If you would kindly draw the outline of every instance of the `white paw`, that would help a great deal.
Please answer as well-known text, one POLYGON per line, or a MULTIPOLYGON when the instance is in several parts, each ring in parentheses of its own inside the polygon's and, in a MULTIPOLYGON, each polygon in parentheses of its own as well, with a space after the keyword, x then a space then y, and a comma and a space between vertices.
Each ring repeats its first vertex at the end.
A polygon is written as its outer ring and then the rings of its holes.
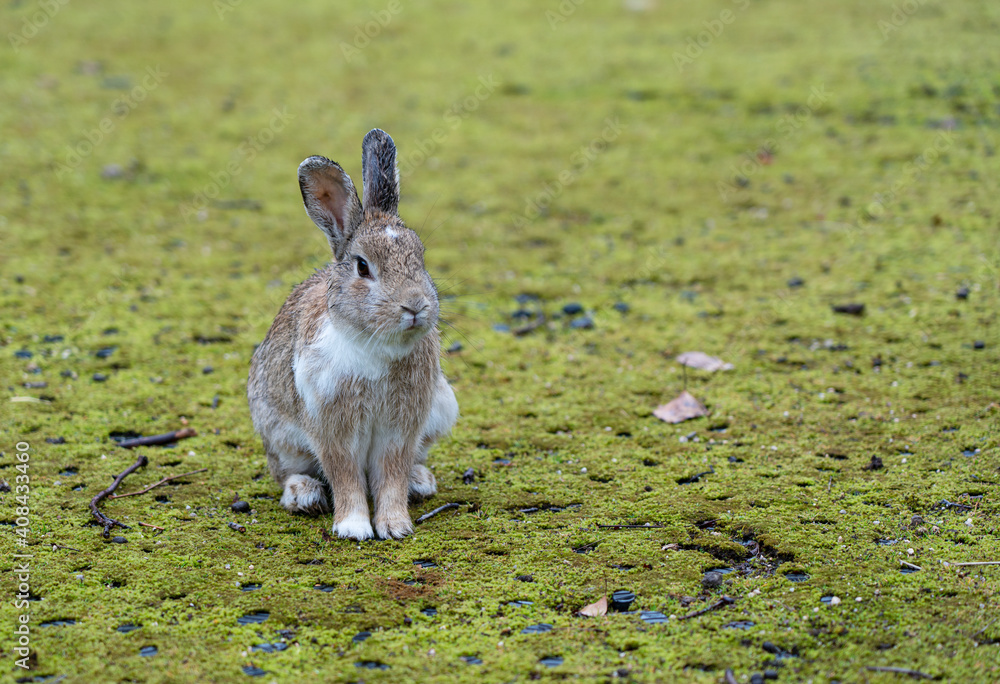
POLYGON ((396 514, 386 515, 376 515, 375 527, 380 539, 401 538, 413 532, 413 525, 408 513, 405 508, 396 514))
POLYGON ((371 523, 367 514, 355 513, 351 513, 345 519, 338 523, 334 523, 332 531, 339 536, 353 539, 361 541, 375 537, 371 523))
POLYGON ((301 474, 296 474, 288 477, 285 482, 283 495, 280 502, 290 513, 301 513, 315 515, 329 511, 329 506, 323 484, 310 476, 301 474))
POLYGON ((436 480, 434 476, 425 465, 415 464, 411 469, 409 480, 409 493, 411 497, 418 498, 423 498, 432 496, 437 493, 436 480))

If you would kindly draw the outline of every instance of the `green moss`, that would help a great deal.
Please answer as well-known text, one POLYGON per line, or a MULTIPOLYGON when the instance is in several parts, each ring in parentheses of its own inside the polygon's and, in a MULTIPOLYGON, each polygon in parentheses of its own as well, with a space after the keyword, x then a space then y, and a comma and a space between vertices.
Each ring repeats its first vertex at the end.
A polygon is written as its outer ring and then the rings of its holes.
MULTIPOLYGON (((309 3, 64 6, 25 44, 0 53, 3 140, 0 144, 1 477, 15 484, 15 444, 30 442, 32 639, 37 673, 84 681, 233 681, 251 664, 268 671, 264 680, 497 681, 609 676, 626 671, 638 681, 717 681, 731 667, 742 682, 766 667, 765 640, 799 655, 782 661, 781 680, 893 681, 865 666, 904 666, 960 682, 998 679, 998 566, 946 567, 943 562, 1000 560, 997 317, 1000 284, 995 155, 998 109, 995 58, 984 50, 1000 17, 996 7, 974 3, 924 6, 883 39, 893 8, 854 1, 821 8, 804 3, 655 4, 646 12, 587 2, 553 25, 557 4, 405 5, 351 61, 341 49, 373 15, 309 3), (324 537, 331 520, 290 517, 281 507, 244 405, 247 362, 289 289, 326 260, 325 241, 301 213, 293 169, 309 153, 330 155, 358 177, 360 137, 374 125, 392 132, 405 163, 401 214, 423 237, 443 298, 445 344, 464 344, 442 361, 459 397, 463 418, 432 456, 440 494, 411 510, 415 516, 450 500, 463 505, 425 522, 410 539, 357 545, 324 537), (111 432, 159 433, 178 428, 184 418, 200 433, 170 449, 144 449, 151 463, 121 486, 129 492, 167 476, 207 468, 141 496, 105 502, 104 510, 132 526, 125 545, 107 543, 89 522, 88 501, 137 456, 113 445, 111 432), (634 608, 676 616, 660 625, 628 613, 583 620, 573 612, 618 587, 635 592, 634 608), (651 411, 686 387, 709 407, 712 416, 676 426, 657 422, 651 411), (727 8, 736 18, 681 70, 674 56, 727 8), (720 356, 737 367, 714 375, 679 368, 672 356, 696 348, 720 356), (547 324, 522 337, 493 330, 519 308, 546 313, 547 324), (582 303, 595 328, 574 329, 560 312, 569 301, 582 303), (733 566, 720 589, 702 590, 703 571, 733 566), (165 75, 123 105, 126 96, 157 66, 165 75), (112 127, 91 150, 81 144, 104 119, 112 127), (861 317, 834 314, 831 304, 865 303, 861 317), (735 603, 683 621, 725 593, 735 603), (228 510, 235 494, 253 504, 250 517, 228 510), (238 625, 238 616, 267 610, 263 624, 238 625), (278 640, 289 648, 272 654, 249 649, 278 640), (521 634, 539 622, 555 626, 545 634, 521 634), (924 569, 903 575, 901 559, 924 569), (647 523, 649 530, 600 527, 647 523)), ((10 634, 19 612, 4 599, 1 667, 16 677, 10 634)), ((15 36, 38 9, 27 3, 5 12, 15 36)), ((17 536, 7 531, 0 569, 11 570, 17 536)), ((4 493, 0 521, 15 523, 17 502, 4 493)), ((15 577, 4 571, 0 591, 16 594, 15 577)))

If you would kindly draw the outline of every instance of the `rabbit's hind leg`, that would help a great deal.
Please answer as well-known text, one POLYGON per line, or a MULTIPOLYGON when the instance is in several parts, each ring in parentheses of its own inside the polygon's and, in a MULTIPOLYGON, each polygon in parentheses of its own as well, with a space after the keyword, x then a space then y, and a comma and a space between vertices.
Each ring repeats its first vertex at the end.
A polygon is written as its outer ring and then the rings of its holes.
POLYGON ((437 492, 435 477, 425 465, 430 447, 441 437, 448 433, 458 417, 458 405, 453 391, 443 375, 439 375, 431 410, 418 445, 417 454, 411 469, 409 481, 409 497, 415 500, 432 496, 437 492))
POLYGON ((321 471, 317 460, 310 452, 295 445, 279 444, 264 440, 270 470, 276 481, 283 486, 283 493, 279 503, 290 512, 311 515, 317 515, 330 512, 331 508, 324 483, 318 479, 321 471))

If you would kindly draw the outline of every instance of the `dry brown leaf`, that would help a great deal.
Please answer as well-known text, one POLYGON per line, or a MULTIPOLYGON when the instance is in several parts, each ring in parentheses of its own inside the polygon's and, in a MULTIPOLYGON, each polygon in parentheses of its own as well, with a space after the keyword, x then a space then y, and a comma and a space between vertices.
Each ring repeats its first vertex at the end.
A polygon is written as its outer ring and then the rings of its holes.
POLYGON ((699 351, 685 352, 677 356, 676 360, 683 365, 694 368, 712 372, 720 370, 731 370, 734 368, 733 364, 725 362, 718 358, 699 351))
POLYGON ((665 551, 672 550, 679 550, 679 544, 675 543, 669 543, 661 547, 661 550, 665 551))
POLYGON ((709 415, 708 410, 695 397, 685 390, 680 393, 677 397, 666 404, 658 407, 654 410, 654 416, 668 423, 679 423, 690 419, 709 415))
POLYGON ((608 601, 607 596, 602 596, 597 602, 587 605, 579 611, 579 614, 583 616, 592 617, 603 616, 607 614, 608 606, 608 601))

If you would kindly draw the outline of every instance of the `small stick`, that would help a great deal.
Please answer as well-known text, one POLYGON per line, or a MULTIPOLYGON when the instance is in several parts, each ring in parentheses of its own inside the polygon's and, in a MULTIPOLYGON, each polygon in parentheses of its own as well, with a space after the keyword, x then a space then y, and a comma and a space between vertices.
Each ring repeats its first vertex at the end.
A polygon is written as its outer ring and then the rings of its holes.
POLYGON ((107 538, 111 529, 115 526, 121 527, 123 529, 130 529, 129 527, 103 514, 98 508, 97 504, 104 498, 111 494, 126 477, 139 468, 148 464, 147 456, 141 455, 135 463, 117 476, 111 485, 93 498, 90 504, 90 511, 99 524, 103 525, 103 537, 107 538))
POLYGON ((429 512, 422 515, 415 520, 415 524, 419 525, 431 518, 445 511, 461 507, 459 503, 452 502, 443 505, 429 512))
POLYGON ((919 566, 905 561, 900 561, 901 565, 902 565, 918 571, 920 571, 923 569, 919 566))
POLYGON ((665 525, 656 523, 658 524, 628 525, 607 525, 597 524, 596 527, 600 529, 625 530, 630 529, 656 529, 665 527, 665 525))
POLYGON ((117 443, 117 446, 124 448, 133 448, 143 446, 150 446, 166 444, 182 439, 192 437, 197 435, 196 431, 190 427, 163 434, 124 440, 117 443))
POLYGON ((971 562, 949 563, 948 565, 952 567, 971 566, 994 565, 1000 565, 1000 561, 985 561, 983 562, 971 562))
POLYGON ((535 319, 523 326, 513 329, 512 332, 515 336, 522 336, 527 334, 544 325, 546 320, 544 315, 538 315, 535 319))
POLYGON ((702 615, 710 611, 721 607, 727 605, 735 603, 733 598, 724 595, 716 602, 704 608, 680 617, 679 620, 685 620, 702 615))
POLYGON ((142 522, 137 522, 141 526, 148 527, 154 529, 162 531, 165 531, 165 528, 160 527, 150 524, 142 522))
POLYGON ((724 676, 725 684, 738 684, 738 680, 736 678, 732 669, 727 669, 724 676))
POLYGON ((974 634, 973 634, 971 638, 974 639, 981 634, 994 623, 996 622, 997 618, 992 619, 987 625, 974 634))
POLYGON ((169 476, 138 491, 120 495, 113 495, 109 498, 121 498, 143 494, 158 486, 175 479, 205 471, 208 469, 206 468, 202 468, 197 470, 175 475, 169 476))
POLYGON ((75 551, 77 552, 81 552, 81 550, 71 547, 55 544, 54 543, 52 547, 53 551, 54 551, 62 549, 75 551))
POLYGON ((919 671, 906 668, 877 666, 866 666, 866 670, 877 672, 883 672, 907 675, 920 679, 927 679, 932 680, 937 678, 935 677, 919 671))

